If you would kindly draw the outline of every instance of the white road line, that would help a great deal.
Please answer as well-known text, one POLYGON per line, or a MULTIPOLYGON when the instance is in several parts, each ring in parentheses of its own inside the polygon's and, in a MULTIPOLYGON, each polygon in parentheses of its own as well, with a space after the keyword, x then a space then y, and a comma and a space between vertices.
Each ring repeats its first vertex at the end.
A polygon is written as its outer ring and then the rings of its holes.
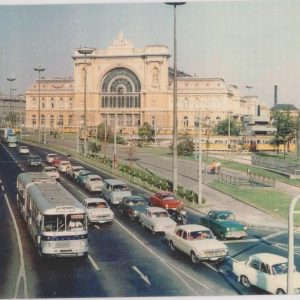
POLYGON ((261 240, 262 239, 253 238, 255 239, 249 239, 237 240, 233 240, 221 241, 226 244, 239 243, 243 243, 256 242, 261 240))
POLYGON ((268 240, 272 238, 280 235, 286 232, 287 231, 279 231, 281 232, 276 232, 267 236, 266 236, 260 239, 263 240, 268 240))
POLYGON ((14 214, 13 213, 11 206, 10 206, 8 198, 6 194, 4 194, 5 199, 12 218, 16 233, 17 237, 19 251, 20 257, 20 266, 19 273, 16 285, 14 297, 15 299, 18 298, 18 294, 20 287, 21 278, 23 278, 24 283, 23 286, 24 291, 24 296, 27 300, 29 298, 28 295, 27 281, 24 263, 24 256, 22 244, 20 235, 19 231, 14 214))
POLYGON ((100 270, 98 266, 95 262, 93 258, 89 255, 88 254, 88 258, 92 265, 95 269, 97 271, 99 271, 100 270))
POLYGON ((140 244, 154 256, 160 261, 178 277, 187 287, 193 291, 196 296, 200 296, 197 291, 193 289, 191 285, 178 274, 177 272, 181 273, 191 280, 203 287, 212 292, 214 292, 214 291, 204 284, 194 278, 187 273, 176 267, 172 265, 172 266, 165 260, 163 259, 150 248, 143 243, 145 242, 142 241, 131 232, 117 220, 115 220, 115 224, 116 223, 121 227, 130 235, 140 244))
POLYGON ((98 225, 94 225, 94 227, 98 230, 100 230, 100 227, 98 225))
POLYGON ((5 186, 1 185, 1 190, 4 191, 4 187, 5 186))

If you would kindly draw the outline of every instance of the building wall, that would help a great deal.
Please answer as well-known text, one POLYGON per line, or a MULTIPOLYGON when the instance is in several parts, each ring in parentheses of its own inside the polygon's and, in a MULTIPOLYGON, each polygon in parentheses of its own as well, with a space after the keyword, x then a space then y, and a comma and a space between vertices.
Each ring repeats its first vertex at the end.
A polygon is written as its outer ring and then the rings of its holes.
MULTIPOLYGON (((86 96, 87 126, 94 126, 106 120, 109 125, 113 125, 116 114, 118 127, 122 127, 122 133, 135 134, 139 125, 147 122, 160 129, 165 129, 166 134, 170 134, 173 126, 173 79, 169 74, 169 61, 170 55, 166 46, 154 45, 139 49, 133 47, 132 43, 124 38, 122 33, 107 49, 95 49, 91 55, 84 56, 75 50, 72 57, 74 62, 74 79, 67 78, 47 80, 42 78, 40 82, 41 87, 40 98, 41 106, 40 113, 45 116, 45 126, 41 119, 41 126, 57 128, 68 126, 83 126, 84 120, 84 102, 85 66, 87 71, 86 86, 86 96), (68 122, 71 114, 73 122, 68 122), (133 101, 126 102, 132 96, 133 101), (49 121, 54 118, 54 123, 49 121)), ((177 92, 178 114, 178 130, 193 130, 200 111, 201 119, 212 125, 229 116, 239 119, 246 114, 256 114, 257 98, 245 99, 240 96, 238 88, 233 85, 227 86, 222 78, 200 78, 187 76, 178 78, 177 92)), ((26 126, 38 128, 38 81, 30 87, 26 94, 27 105, 26 126)))

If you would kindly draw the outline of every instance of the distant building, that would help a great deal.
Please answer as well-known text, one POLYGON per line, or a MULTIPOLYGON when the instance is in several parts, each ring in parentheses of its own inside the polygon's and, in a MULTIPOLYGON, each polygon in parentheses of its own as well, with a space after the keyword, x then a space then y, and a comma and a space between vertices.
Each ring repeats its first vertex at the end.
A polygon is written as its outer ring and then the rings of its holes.
MULTIPOLYGON (((117 124, 124 134, 136 134, 138 126, 146 122, 156 127, 158 134, 171 134, 173 125, 173 94, 174 70, 168 66, 170 55, 167 46, 154 45, 139 49, 133 47, 132 43, 124 38, 122 33, 107 49, 97 49, 90 55, 86 56, 87 70, 87 126, 94 126, 105 121, 113 127, 115 115, 117 119, 117 124)), ((259 111, 262 115, 268 111, 267 106, 259 101, 256 97, 241 97, 237 86, 227 85, 223 78, 200 78, 178 71, 177 78, 178 127, 180 132, 195 132, 195 125, 201 110, 201 118, 214 124, 221 120, 231 117, 238 119, 245 115, 257 115, 259 105, 259 111)), ((41 126, 48 128, 76 127, 84 125, 84 78, 85 58, 76 49, 72 57, 74 62, 74 79, 68 78, 40 79, 41 126)), ((26 91, 26 127, 38 128, 38 82, 36 82, 26 91)))

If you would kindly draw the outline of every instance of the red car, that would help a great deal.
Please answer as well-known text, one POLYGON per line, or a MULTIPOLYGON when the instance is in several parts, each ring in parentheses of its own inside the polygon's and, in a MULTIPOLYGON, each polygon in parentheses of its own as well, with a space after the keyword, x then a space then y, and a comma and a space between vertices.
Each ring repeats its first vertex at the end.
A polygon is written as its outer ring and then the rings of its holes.
POLYGON ((54 157, 51 163, 52 166, 57 167, 58 167, 59 162, 66 159, 62 158, 64 157, 57 156, 55 157, 54 157))
POLYGON ((182 201, 178 200, 172 192, 168 191, 160 191, 156 193, 154 194, 156 195, 151 196, 149 200, 150 200, 150 203, 152 206, 161 207, 165 209, 182 209, 183 203, 182 201))

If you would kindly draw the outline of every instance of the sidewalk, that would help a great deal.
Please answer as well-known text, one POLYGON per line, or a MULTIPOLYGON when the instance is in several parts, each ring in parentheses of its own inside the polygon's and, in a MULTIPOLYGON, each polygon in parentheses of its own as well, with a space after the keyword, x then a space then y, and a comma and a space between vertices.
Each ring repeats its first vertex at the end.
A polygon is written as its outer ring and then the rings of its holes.
MULTIPOLYGON (((282 230, 287 229, 288 225, 287 221, 277 216, 269 214, 250 205, 244 203, 236 199, 218 191, 206 185, 208 181, 212 180, 216 175, 205 173, 203 176, 202 192, 203 196, 206 200, 206 204, 202 207, 194 205, 190 205, 190 208, 195 209, 203 213, 207 213, 210 209, 227 209, 232 211, 236 214, 237 219, 251 226, 282 230)), ((135 159, 133 163, 140 168, 146 169, 162 177, 172 180, 172 157, 160 156, 155 156, 150 153, 141 152, 137 151, 134 155, 135 159)), ((198 165, 193 161, 178 158, 178 184, 196 192, 198 192, 198 165)), ((118 145, 118 159, 123 160, 128 164, 128 152, 126 146, 118 145)), ((66 140, 57 139, 53 139, 53 142, 62 146, 76 150, 76 144, 66 140)), ((291 187, 287 188, 285 184, 278 183, 276 187, 292 194, 300 194, 300 189, 291 187)), ((108 145, 107 153, 109 157, 113 152, 112 145, 108 145)))

